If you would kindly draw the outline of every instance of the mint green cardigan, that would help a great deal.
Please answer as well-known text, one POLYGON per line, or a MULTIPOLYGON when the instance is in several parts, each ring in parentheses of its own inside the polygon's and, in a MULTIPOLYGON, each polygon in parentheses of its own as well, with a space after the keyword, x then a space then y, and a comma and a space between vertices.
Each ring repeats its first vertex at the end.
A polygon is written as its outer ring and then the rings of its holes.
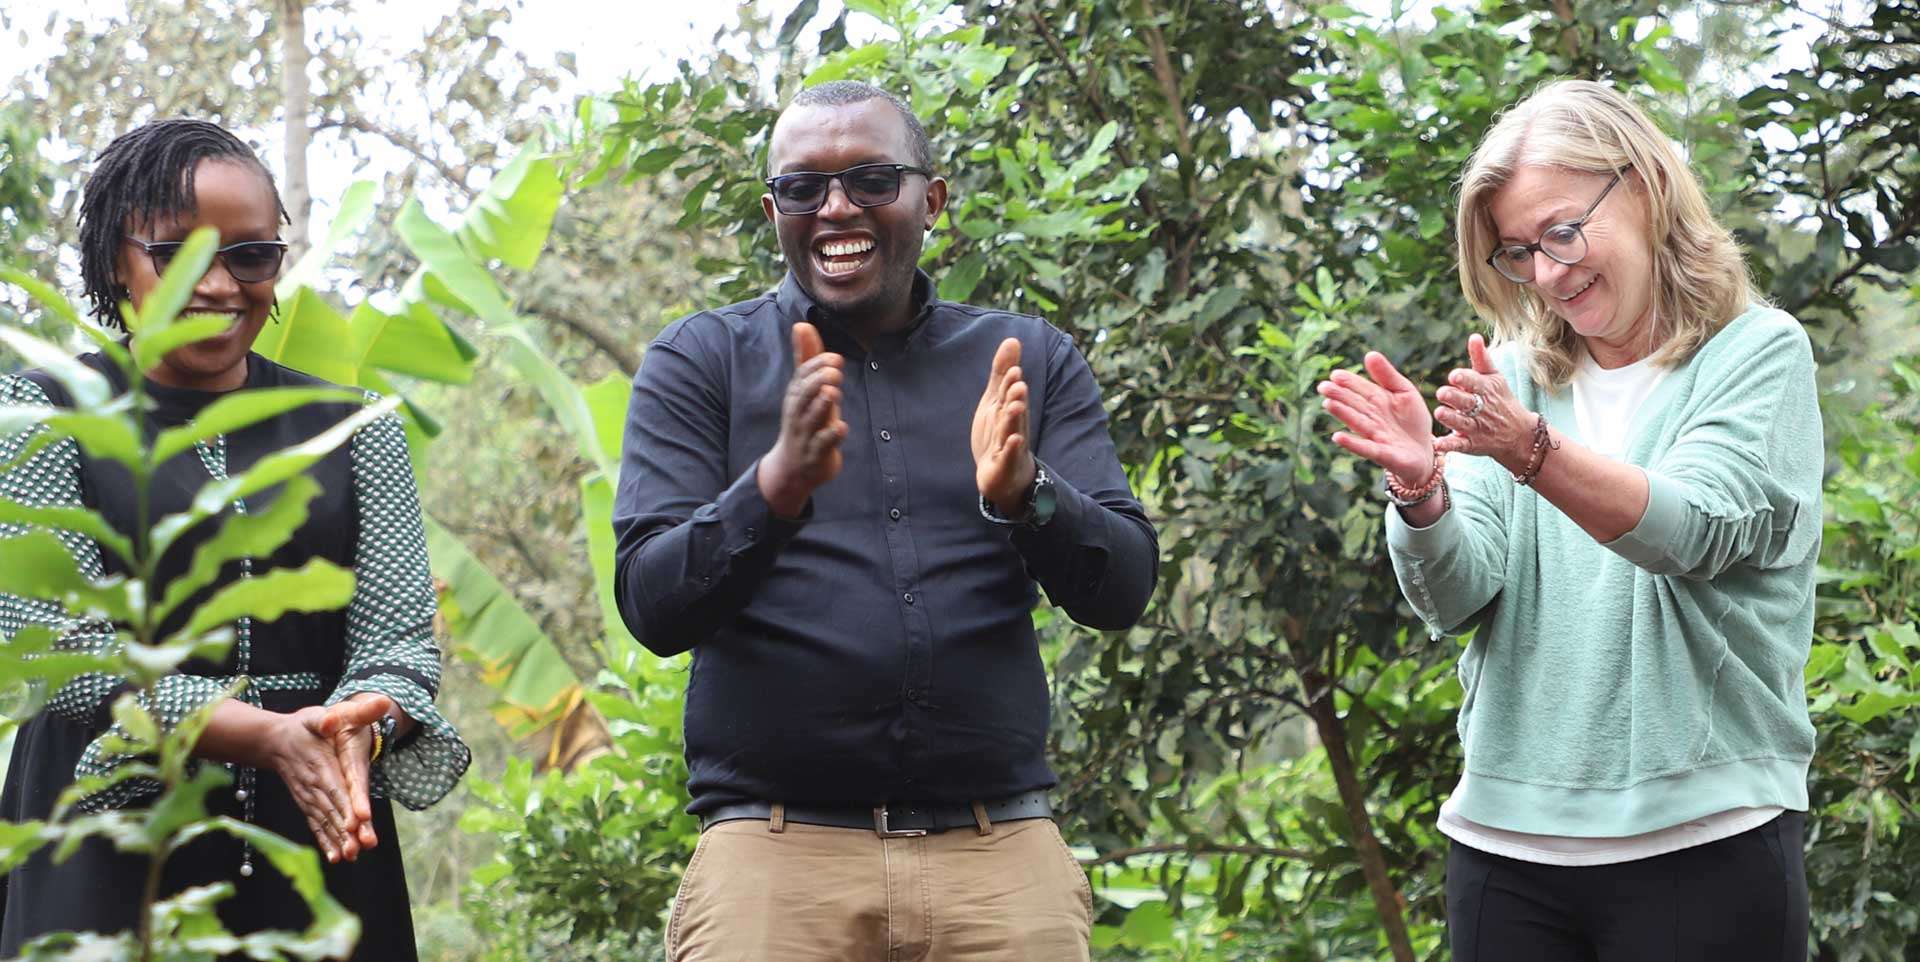
MULTIPOLYGON (((1795 318, 1774 308, 1751 307, 1709 340, 1686 365, 1670 371, 1636 415, 1626 459, 1646 472, 1651 500, 1637 527, 1615 541, 1601 544, 1488 457, 1460 457, 1447 465, 1454 507, 1428 528, 1413 528, 1391 507, 1386 522, 1389 550, 1403 593, 1436 638, 1475 628, 1458 665, 1464 696, 1457 724, 1466 757, 1458 814, 1487 826, 1539 834, 1604 838, 1644 833, 1743 805, 1807 809, 1806 775, 1815 742, 1802 681, 1814 616, 1814 577, 1821 532, 1822 429, 1810 342, 1795 318)), ((1515 345, 1495 354, 1519 401, 1577 442, 1570 390, 1552 394, 1533 384, 1515 345)))

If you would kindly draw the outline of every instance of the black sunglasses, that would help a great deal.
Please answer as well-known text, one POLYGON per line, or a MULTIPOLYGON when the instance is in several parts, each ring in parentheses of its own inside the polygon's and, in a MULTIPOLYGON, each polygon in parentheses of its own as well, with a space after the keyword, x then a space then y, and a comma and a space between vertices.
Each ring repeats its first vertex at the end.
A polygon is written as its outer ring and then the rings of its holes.
POLYGON ((1572 266, 1583 259, 1589 249, 1582 228, 1605 198, 1621 180, 1630 165, 1615 171, 1611 180, 1579 218, 1550 226, 1534 244, 1499 246, 1489 255, 1486 262, 1507 279, 1519 284, 1526 284, 1534 279, 1533 253, 1539 251, 1560 264, 1572 266))
MULTIPOLYGON (((240 283, 259 283, 272 280, 277 277, 288 248, 287 243, 278 240, 240 242, 217 249, 215 255, 233 278, 240 283)), ((142 248, 149 257, 156 274, 163 274, 185 242, 152 242, 129 236, 124 240, 142 248)))
POLYGON ((911 165, 888 163, 857 165, 835 173, 803 171, 774 176, 765 180, 780 213, 788 215, 805 215, 818 211, 826 201, 832 181, 838 180, 849 201, 861 208, 885 206, 897 200, 904 174, 916 174, 931 177, 933 171, 911 165))

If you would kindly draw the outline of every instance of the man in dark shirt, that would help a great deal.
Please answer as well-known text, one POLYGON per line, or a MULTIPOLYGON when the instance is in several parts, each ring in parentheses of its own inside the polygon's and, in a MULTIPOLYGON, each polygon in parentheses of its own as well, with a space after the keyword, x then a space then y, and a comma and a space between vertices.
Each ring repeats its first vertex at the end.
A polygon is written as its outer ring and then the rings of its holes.
POLYGON ((948 197, 919 122, 897 98, 866 84, 834 82, 804 91, 781 116, 770 139, 767 211, 790 272, 773 294, 677 320, 654 341, 634 382, 616 506, 617 600, 628 628, 656 654, 693 653, 685 722, 692 805, 707 825, 683 881, 668 934, 670 960, 1086 959, 1091 914, 1086 879, 1054 828, 1044 791, 1057 781, 1043 757, 1049 694, 1030 616, 1038 585, 1077 622, 1100 629, 1125 629, 1140 617, 1156 581, 1156 537, 1117 460, 1091 369, 1067 336, 1039 318, 939 301, 917 258, 948 197))

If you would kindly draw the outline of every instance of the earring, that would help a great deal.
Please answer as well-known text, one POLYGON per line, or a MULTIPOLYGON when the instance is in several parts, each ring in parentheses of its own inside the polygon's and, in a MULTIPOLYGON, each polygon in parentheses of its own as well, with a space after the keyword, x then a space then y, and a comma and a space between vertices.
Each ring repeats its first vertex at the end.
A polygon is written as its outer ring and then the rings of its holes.
POLYGON ((281 323, 280 303, 276 295, 269 310, 268 318, 271 322, 277 324, 281 323))

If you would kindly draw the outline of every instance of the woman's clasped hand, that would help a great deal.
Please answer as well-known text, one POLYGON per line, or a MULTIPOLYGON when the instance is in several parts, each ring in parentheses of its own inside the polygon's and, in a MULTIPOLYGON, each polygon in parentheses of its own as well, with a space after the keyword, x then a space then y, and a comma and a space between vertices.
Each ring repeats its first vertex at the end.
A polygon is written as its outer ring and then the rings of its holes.
POLYGON ((262 749, 261 765, 281 775, 329 862, 356 860, 361 851, 378 845, 369 793, 373 725, 395 709, 390 699, 383 695, 364 693, 329 707, 311 706, 278 716, 262 749))
POLYGON ((1379 352, 1368 352, 1363 361, 1364 373, 1338 369, 1316 386, 1324 409, 1347 427, 1331 435, 1334 443, 1388 471, 1405 488, 1419 488, 1430 480, 1440 452, 1489 456, 1517 475, 1525 469, 1532 453, 1537 417, 1515 398, 1506 378, 1493 364, 1484 337, 1474 333, 1467 342, 1468 367, 1455 369, 1435 392, 1432 410, 1419 388, 1379 352), (1437 437, 1432 433, 1435 420, 1451 433, 1437 437))

